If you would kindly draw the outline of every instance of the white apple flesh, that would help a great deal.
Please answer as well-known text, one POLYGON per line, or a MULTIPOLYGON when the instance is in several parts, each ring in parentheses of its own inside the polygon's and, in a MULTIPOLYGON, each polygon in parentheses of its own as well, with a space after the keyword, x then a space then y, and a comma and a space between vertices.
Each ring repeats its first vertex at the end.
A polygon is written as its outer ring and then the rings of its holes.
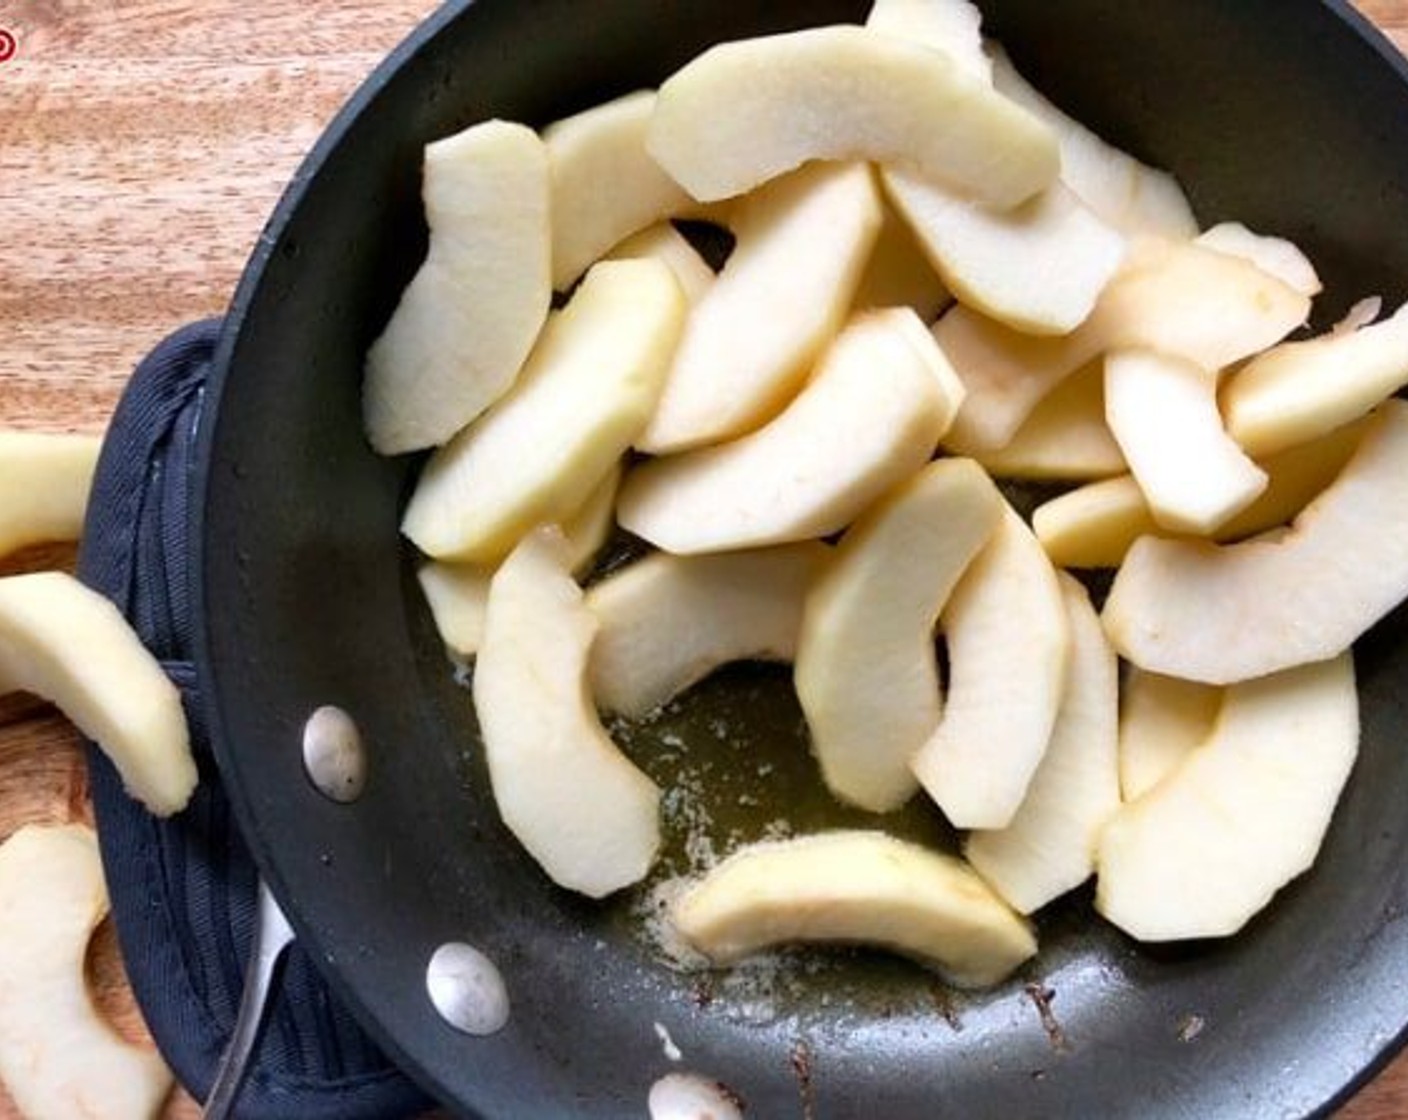
POLYGON ((531 128, 490 120, 425 148, 423 195, 430 236, 428 253, 383 332, 368 351, 363 392, 363 420, 370 443, 378 452, 389 455, 442 445, 504 394, 517 378, 547 315, 551 294, 551 246, 548 157, 543 144, 531 128))
POLYGON ((1247 260, 1194 244, 1146 237, 1136 242, 1118 279, 1102 296, 1093 328, 1105 350, 1145 348, 1178 357, 1218 372, 1275 344, 1307 321, 1311 298, 1247 260))
POLYGON ((1069 336, 1035 337, 1014 331, 965 307, 952 308, 935 324, 935 335, 967 389, 965 403, 946 442, 956 452, 975 456, 1004 447, 1040 401, 1082 366, 1111 349, 1148 349, 1185 359, 1210 370, 1220 370, 1274 344, 1304 322, 1311 304, 1307 297, 1243 259, 1192 244, 1144 237, 1133 242, 1120 272, 1104 290, 1091 316, 1069 336))
POLYGON ((90 488, 103 440, 101 436, 58 434, 8 430, 0 432, 0 555, 39 543, 77 540, 81 536, 90 488))
POLYGON ((1256 358, 1231 378, 1224 391, 1222 403, 1229 433, 1249 452, 1258 456, 1301 444, 1361 416, 1408 384, 1408 308, 1407 304, 1389 319, 1355 330, 1282 345, 1256 358))
POLYGON ((598 627, 570 573, 567 543, 555 526, 530 532, 502 565, 491 584, 482 640, 474 672, 473 693, 496 804, 507 828, 558 885, 598 899, 641 880, 648 872, 659 847, 659 788, 624 756, 607 735, 590 704, 587 689, 588 654, 598 627))
POLYGON ((553 286, 564 292, 599 258, 624 238, 691 207, 695 202, 655 161, 646 150, 646 137, 657 99, 654 91, 640 91, 602 104, 549 125, 541 135, 547 151, 551 188, 553 286))
POLYGON ((1165 781, 1115 815, 1100 840, 1097 911, 1124 931, 1145 942, 1228 936, 1240 930, 1281 888, 1311 867, 1357 753, 1360 732, 1353 660, 1347 652, 1335 658, 1229 687, 1211 734, 1165 781))
POLYGON ((947 451, 979 459, 1005 448, 1041 401, 1057 389, 1068 377, 1100 356, 1103 343, 1092 330, 1080 328, 1068 335, 1039 337, 1019 332, 959 303, 944 313, 933 327, 933 335, 965 387, 964 404, 943 442, 947 451))
POLYGON ((687 310, 678 284, 669 268, 655 259, 600 262, 591 269, 566 308, 550 321, 518 385, 495 409, 430 458, 403 517, 402 532, 429 556, 491 566, 505 556, 532 525, 568 519, 610 471, 643 428, 657 401, 687 310))
MULTIPOLYGON (((1099 294, 1117 268, 1125 249, 1125 236, 1109 227, 1058 181, 1017 207, 990 207, 963 190, 912 169, 894 167, 881 171, 886 191, 915 234, 948 288, 964 302, 1018 329, 1040 334, 1066 334, 1088 316, 1099 294)), ((866 27, 940 51, 986 88, 992 85, 992 63, 983 48, 980 11, 968 0, 876 0, 867 19, 866 27)))
POLYGON ((1096 845, 1105 823, 1121 806, 1118 770, 1118 665, 1085 589, 1069 575, 1059 577, 1071 632, 1071 657, 1064 693, 1048 746, 1015 816, 1003 830, 971 832, 963 850, 975 870, 1018 912, 1029 914, 1083 883, 1094 872, 1096 845))
POLYGON ((959 69, 985 85, 992 85, 992 63, 984 49, 980 10, 969 0, 874 0, 864 25, 870 30, 904 39, 945 52, 959 69))
POLYGON ((1106 420, 1159 526, 1174 532, 1208 535, 1249 505, 1267 488, 1268 477, 1225 432, 1217 403, 1217 373, 1155 351, 1128 350, 1109 353, 1105 363, 1106 420))
POLYGON ((1130 235, 1151 234, 1182 240, 1192 238, 1198 234, 1198 223, 1179 183, 1170 173, 1155 169, 1112 146, 1054 105, 1018 73, 1005 53, 998 47, 992 51, 992 76, 995 89, 1030 111, 1056 133, 1061 151, 1061 180, 1106 223, 1130 235))
POLYGON ((952 297, 919 247, 907 225, 887 206, 882 226, 852 302, 852 312, 898 307, 910 307, 924 323, 932 323, 943 309, 953 302, 952 297))
POLYGON ((1117 568, 1135 541, 1143 536, 1162 532, 1137 481, 1129 474, 1113 478, 1099 480, 1066 492, 1041 504, 1032 513, 1032 528, 1052 563, 1059 568, 1117 568))
POLYGON ((963 391, 928 332, 910 309, 893 309, 856 316, 827 351, 809 384, 780 416, 759 431, 733 442, 656 460, 636 467, 623 484, 617 511, 618 524, 666 551, 683 554, 752 548, 828 535, 845 527, 877 497, 927 463, 959 405, 963 391))
MULTIPOLYGON (((420 586, 429 606, 441 639, 452 656, 463 661, 474 656, 481 644, 490 583, 495 570, 478 565, 434 560, 422 563, 417 573, 420 586)), ((589 566, 606 540, 614 524, 614 503, 622 472, 618 465, 592 493, 578 512, 561 527, 567 540, 571 570, 577 574, 589 566)))
POLYGON ((1059 152, 1048 127, 968 73, 945 53, 860 27, 836 25, 720 44, 697 57, 662 84, 648 142, 651 153, 697 200, 730 198, 812 160, 861 160, 909 167, 930 179, 945 182, 999 206, 1016 205, 1052 183, 1059 171, 1059 152))
POLYGON ((1125 236, 1108 226, 1059 182, 1016 208, 996 209, 904 169, 892 168, 882 174, 887 194, 908 223, 947 287, 964 303, 1018 330, 1033 334, 1060 335, 1071 332, 1090 315, 1101 293, 1119 268, 1127 247, 1125 236))
MULTIPOLYGON (((1134 542, 1144 535, 1169 535, 1155 520, 1137 480, 1127 475, 1090 483, 1045 502, 1033 512, 1033 529, 1055 565, 1070 568, 1117 568, 1134 542)), ((1339 475, 1357 448, 1369 422, 1361 420, 1304 445, 1268 457, 1260 463, 1269 480, 1265 491, 1243 511, 1224 523, 1211 536, 1220 543, 1237 541, 1289 523, 1339 475)))
POLYGON ((677 900, 671 913, 675 925, 687 941, 716 964, 728 964, 775 946, 799 942, 860 944, 888 949, 926 965, 960 988, 981 988, 997 984, 1037 951, 1032 929, 1006 906, 962 861, 877 832, 845 831, 809 835, 792 840, 746 846, 708 873, 677 900))
POLYGON ((1039 403, 1004 447, 978 456, 978 461, 993 477, 1053 481, 1082 481, 1122 474, 1129 470, 1124 457, 1105 420, 1104 364, 1096 361, 1071 376, 1039 403))
POLYGON ((603 260, 656 259, 667 265, 673 273, 690 308, 696 307, 714 286, 716 275, 699 253, 671 222, 662 222, 635 233, 618 243, 604 256, 603 260))
POLYGON ((691 313, 656 409, 637 442, 639 450, 658 455, 725 440, 756 429, 784 408, 803 384, 814 362, 842 325, 881 227, 883 207, 870 168, 860 164, 811 166, 773 183, 739 202, 732 217, 736 246, 711 289, 691 313))
POLYGON ((1119 653, 1149 671, 1212 684, 1227 684, 1335 657, 1408 595, 1408 403, 1387 401, 1343 472, 1283 533, 1228 546, 1145 537, 1134 543, 1118 573, 1104 609, 1104 625, 1119 653))
POLYGON ((1211 734, 1225 691, 1217 687, 1154 674, 1130 665, 1123 688, 1119 732, 1120 789, 1125 802, 1136 801, 1174 773, 1211 734))
POLYGON ((807 596, 794 672, 796 688, 824 780, 838 799, 878 813, 898 809, 918 788, 908 762, 939 726, 941 691, 934 646, 937 620, 955 585, 1003 517, 1004 500, 980 467, 968 460, 942 458, 890 492, 847 531, 832 558, 807 596))
POLYGON ((830 550, 818 541, 767 549, 684 557, 657 552, 607 577, 587 591, 586 602, 600 626, 590 657, 589 685, 597 706, 633 719, 646 716, 726 663, 744 660, 791 661, 795 653, 807 588, 830 550))
POLYGON ((0 1079, 19 1114, 31 1120, 155 1120, 174 1081, 156 1050, 124 1041, 97 1013, 85 980, 87 950, 92 934, 109 909, 96 835, 87 826, 72 825, 20 827, 0 848, 0 957, 0 1079))
POLYGON ((945 709, 936 731, 910 762, 920 783, 956 828, 1005 829, 1017 812, 1048 745, 1064 691, 1070 650, 1069 624, 1059 581, 1043 550, 1019 515, 1009 507, 988 543, 966 571, 942 613, 940 627, 947 642, 951 675, 945 709))
POLYGON ((115 766, 128 793, 160 817, 170 816, 185 807, 198 781, 179 692, 110 600, 63 572, 41 572, 0 578, 0 690, 24 690, 50 700, 88 737, 94 740, 115 766))
POLYGON ((1249 261, 1266 273, 1280 279, 1295 290, 1309 297, 1319 294, 1324 288, 1312 263, 1295 244, 1285 239, 1257 234, 1240 222, 1224 222, 1201 233, 1194 239, 1195 243, 1249 261))

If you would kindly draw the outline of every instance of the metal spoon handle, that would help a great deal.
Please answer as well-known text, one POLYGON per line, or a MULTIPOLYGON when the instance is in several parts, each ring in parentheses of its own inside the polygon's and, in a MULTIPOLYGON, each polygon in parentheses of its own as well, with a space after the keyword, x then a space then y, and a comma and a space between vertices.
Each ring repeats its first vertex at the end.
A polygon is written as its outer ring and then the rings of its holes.
POLYGON ((248 966, 241 1001, 232 1035, 221 1058, 211 1090, 203 1109, 204 1120, 230 1120, 234 1115, 234 1105, 247 1074, 263 1028, 284 954, 294 937, 287 920, 262 879, 259 884, 258 905, 253 949, 248 966))

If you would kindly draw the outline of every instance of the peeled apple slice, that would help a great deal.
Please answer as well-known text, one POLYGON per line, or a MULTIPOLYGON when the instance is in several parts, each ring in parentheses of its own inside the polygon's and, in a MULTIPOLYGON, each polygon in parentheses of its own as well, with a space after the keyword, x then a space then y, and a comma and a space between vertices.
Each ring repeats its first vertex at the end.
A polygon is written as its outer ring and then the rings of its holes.
POLYGON ((1314 266, 1300 249, 1288 240, 1256 234, 1242 223, 1224 222, 1205 231, 1194 239, 1196 243, 1223 253, 1243 258, 1267 273, 1280 279, 1293 289, 1309 297, 1319 294, 1323 287, 1314 266))
POLYGON ((1311 867, 1357 753, 1360 732, 1353 660, 1347 652, 1333 659, 1229 687, 1212 733, 1170 777, 1111 819, 1100 841, 1097 910, 1110 921, 1141 941, 1162 941, 1232 935, 1269 902, 1279 889, 1311 867))
POLYGON ((749 845, 731 856, 680 897, 672 910, 673 922, 686 940, 716 964, 727 964, 777 945, 799 942, 864 944, 888 949, 926 965, 960 988, 982 988, 998 983, 1037 952, 1034 933, 962 861, 874 831, 843 831, 815 834, 786 841, 749 845))
POLYGON ((587 591, 586 603, 601 627, 590 658, 590 689, 598 707, 632 718, 642 718, 728 662, 744 660, 790 661, 794 657, 806 590, 830 550, 817 541, 766 549, 686 557, 657 552, 613 574, 587 591))
POLYGON ((1268 486, 1250 506, 1220 526, 1212 537, 1219 542, 1234 542, 1291 522, 1316 496, 1334 482, 1357 450, 1372 422, 1371 417, 1363 417, 1311 442, 1268 456, 1259 464, 1269 477, 1268 486))
POLYGON ((947 311, 933 327, 933 335, 965 387, 964 404, 944 440, 946 450, 979 459, 1005 448, 1038 405, 1078 369, 1099 357, 1102 342, 1089 328, 1079 328, 1067 336, 1037 337, 1017 331, 959 303, 947 311))
POLYGON ((940 612, 965 569, 994 531, 1003 514, 1004 500, 981 468, 969 460, 938 460, 892 491, 848 530, 831 560, 807 596, 795 666, 796 687, 825 783, 839 799, 878 813, 897 809, 918 789, 908 761, 940 724, 941 692, 934 646, 934 630, 940 612))
POLYGON ((949 311, 934 328, 935 336, 964 383, 968 397, 945 443, 959 453, 975 455, 1002 448, 1040 401, 1079 368, 1110 349, 1149 349, 1184 359, 1217 372, 1277 342, 1306 321, 1310 299, 1245 260, 1193 244, 1143 238, 1133 242, 1120 273, 1108 284, 1090 317, 1070 335, 1042 339, 1019 333, 960 305, 949 311))
POLYGON ((992 64, 984 49, 981 31, 981 12, 968 0, 875 0, 865 23, 868 29, 909 40, 918 44, 945 51, 956 67, 976 80, 990 86, 992 82, 992 64))
POLYGON ((908 167, 924 177, 951 184, 997 206, 1016 205, 1050 184, 1059 173, 1059 153, 1049 128, 966 72, 945 53, 859 27, 837 25, 719 44, 689 63, 662 85, 648 141, 650 152, 697 200, 708 201, 734 196, 811 160, 863 160, 908 167))
MULTIPOLYGON (((1067 334, 1089 315, 1099 294, 1117 268, 1125 248, 1125 237, 1105 224, 1058 181, 1017 207, 991 207, 964 190, 916 170, 898 166, 881 171, 886 192, 912 229, 948 288, 964 302, 1020 330, 1038 334, 1067 334)), ((990 89, 993 65, 982 47, 980 11, 967 0, 877 0, 865 26, 945 53, 959 68, 990 89)))
POLYGON ((0 431, 0 555, 34 544, 77 540, 81 535, 92 478, 102 444, 102 436, 53 434, 19 431, 0 431))
POLYGON ((714 284, 689 317, 657 407, 636 446, 656 455, 720 441, 756 429, 785 407, 809 374, 812 363, 840 329, 883 221, 881 202, 870 168, 862 164, 811 166, 766 187, 737 204, 732 225, 737 244, 714 284))
MULTIPOLYGON (((1051 499, 1033 511, 1033 529, 1055 566, 1071 568, 1117 568, 1134 542, 1143 535, 1168 535, 1153 518, 1139 484, 1128 475, 1089 484, 1051 499)), ((1220 526, 1211 537, 1220 543, 1237 541, 1290 522, 1339 475, 1355 451, 1370 421, 1361 420, 1304 445, 1267 457, 1260 465, 1270 479, 1264 492, 1243 511, 1220 526)))
POLYGON ((1128 469, 1123 455, 1105 419, 1104 364, 1095 362, 1068 378, 1037 405, 1003 449, 982 454, 978 460, 993 477, 1039 480, 1086 480, 1121 474, 1128 469))
POLYGON ((24 826, 0 846, 0 989, 0 1078, 19 1112, 29 1120, 155 1120, 174 1082, 156 1050, 127 1043, 98 1015, 86 986, 85 963, 89 939, 109 907, 95 835, 86 825, 24 826))
MULTIPOLYGON (((430 608, 442 641, 452 654, 460 658, 469 658, 475 655, 482 640, 484 618, 493 571, 477 565, 438 561, 423 563, 417 574, 420 586, 430 608)), ((592 493, 581 508, 562 528, 568 543, 568 559, 571 570, 576 574, 588 567, 606 540, 614 523, 614 503, 622 472, 618 466, 592 493)))
POLYGON ((950 667, 949 692, 940 725, 910 763, 921 784, 957 828, 1001 829, 1009 825, 1048 746, 1065 687, 1070 648, 1069 623, 1060 583, 1047 557, 1019 515, 1008 506, 991 539, 966 572, 942 613, 940 627, 947 641, 950 667))
POLYGON ((613 467, 645 425, 656 401, 685 318, 684 298, 670 269, 655 259, 603 262, 593 267, 566 308, 550 321, 517 386, 494 410, 429 459, 404 515, 401 531, 429 556, 491 565, 501 559, 532 525, 569 518, 613 467))
POLYGON ((1337 480, 1314 500, 1284 533, 1229 546, 1145 537, 1132 546, 1113 584, 1103 615, 1107 632, 1120 654, 1146 670, 1213 684, 1227 684, 1335 657, 1408 595, 1408 404, 1394 400, 1383 404, 1380 415, 1337 480))
POLYGON ((1155 520, 1161 527, 1175 532, 1208 535, 1254 501, 1267 487, 1268 477, 1225 432, 1217 404, 1217 374, 1188 362, 1151 351, 1117 351, 1107 356, 1105 367, 1106 419, 1155 520))
POLYGON ((1223 700, 1223 690, 1212 686, 1149 673, 1131 665, 1124 684, 1119 724, 1119 754, 1120 788, 1125 801, 1132 802, 1146 794, 1178 769, 1210 735, 1223 700))
POLYGON ((1100 294, 1118 269, 1126 248, 1125 237, 1105 224, 1059 182, 1017 207, 1000 211, 901 169, 891 169, 883 177, 888 194, 909 223, 949 290, 970 306, 1019 330, 1035 334, 1068 334, 1089 316, 1100 294))
POLYGON ((179 692, 110 601, 63 572, 42 572, 0 578, 0 682, 12 689, 33 693, 53 702, 89 738, 95 741, 117 769, 128 793, 160 817, 170 816, 185 807, 198 781, 179 692))
POLYGON ((1125 234, 1155 234, 1179 240, 1193 238, 1198 232, 1199 226, 1181 186, 1171 174, 1150 167, 1109 144, 1051 103, 1016 71, 1006 53, 997 47, 993 52, 993 80, 996 90, 1030 111, 1056 133, 1061 151, 1061 180, 1102 219, 1125 234))
POLYGON ((716 276, 705 260, 671 222, 661 222, 626 238, 611 249, 603 259, 616 260, 645 258, 656 259, 667 265, 674 274, 690 308, 697 306, 713 287, 716 276))
POLYGON ((1253 455, 1265 454, 1303 443, 1362 415, 1408 384, 1408 308, 1407 304, 1387 320, 1348 333, 1334 334, 1304 342, 1286 343, 1252 360, 1227 383, 1222 402, 1229 434, 1253 455))
POLYGON ((606 543, 615 525, 614 514, 616 497, 624 474, 623 466, 619 463, 610 469, 606 476, 587 497, 579 509, 561 525, 568 544, 568 561, 573 574, 580 574, 589 569, 597 555, 606 543))
POLYGON ((493 570, 474 565, 430 560, 420 567, 417 574, 419 584, 432 613, 440 637, 450 654, 460 658, 472 658, 481 645, 490 584, 493 577, 493 570))
POLYGON ((553 287, 567 290, 591 264, 625 237, 691 207, 695 202, 654 160, 646 150, 646 136, 657 98, 653 91, 641 91, 604 103, 548 126, 541 135, 547 150, 551 187, 553 287))
POLYGON ((551 295, 548 155, 541 141, 530 128, 497 120, 482 123, 425 148, 423 195, 430 236, 428 253, 385 329, 368 352, 363 394, 363 417, 368 439, 379 453, 391 455, 443 444, 502 395, 516 379, 548 312, 551 295))
POLYGON ((1052 563, 1059 568, 1117 568, 1135 541, 1144 535, 1165 533, 1154 519, 1138 482, 1130 474, 1093 482, 1055 497, 1037 507, 1032 515, 1032 528, 1052 563))
POLYGON ((1071 658, 1064 694, 1047 750, 1031 781, 1022 804, 1006 829, 971 832, 963 851, 975 870, 1017 911, 1029 914, 1084 882, 1094 871, 1096 846, 1106 821, 1121 807, 1118 767, 1118 665, 1085 589, 1069 575, 1059 577, 1071 632, 1071 658))
POLYGON ((920 249, 907 225, 887 207, 882 226, 852 302, 854 312, 895 307, 910 307, 924 323, 931 323, 952 301, 952 297, 920 249))
POLYGON ((618 524, 666 551, 683 554, 750 548, 828 535, 845 527, 882 493, 927 463, 962 399, 962 389, 926 329, 909 309, 893 309, 856 316, 827 351, 812 379, 787 410, 760 431, 736 441, 646 463, 628 475, 618 502, 618 524))
POLYGON ((588 653, 598 627, 570 573, 567 542, 554 526, 532 531, 501 566, 491 585, 483 637, 474 672, 473 694, 495 799, 506 826, 556 884, 597 899, 640 880, 647 874, 659 847, 659 789, 618 750, 598 721, 587 694, 588 653))
MULTIPOLYGON (((897 167, 881 172, 887 193, 913 230, 949 289, 964 302, 1015 328, 1037 334, 1067 334, 1089 315, 1099 294, 1118 266, 1125 250, 1125 237, 1105 224, 1058 181, 1017 207, 993 208, 964 191, 913 170, 897 167)), ((940 51, 984 86, 992 87, 992 64, 982 46, 980 11, 967 0, 877 0, 866 23, 869 29, 899 36, 940 51)))
POLYGON ((1196 244, 1149 238, 1139 240, 1118 280, 1107 289, 1092 327, 1104 350, 1145 348, 1180 357, 1211 370, 1221 370, 1271 346, 1305 323, 1310 309, 1310 298, 1242 257, 1225 254, 1196 244))

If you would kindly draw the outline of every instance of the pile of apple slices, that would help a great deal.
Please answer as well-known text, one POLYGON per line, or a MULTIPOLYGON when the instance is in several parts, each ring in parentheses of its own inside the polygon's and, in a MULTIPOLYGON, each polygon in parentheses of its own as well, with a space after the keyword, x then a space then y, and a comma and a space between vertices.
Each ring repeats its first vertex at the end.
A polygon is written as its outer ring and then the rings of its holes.
MULTIPOLYGON (((186 807, 198 780, 180 695, 157 660, 110 601, 63 571, 40 571, 0 577, 0 696, 23 690, 53 702, 114 764, 128 793, 157 815, 167 817, 186 807)), ((35 544, 78 541, 102 442, 99 436, 0 430, 0 558, 35 544)))
POLYGON ((495 797, 507 825, 556 883, 597 898, 641 881, 658 854, 660 789, 612 743, 597 709, 638 720, 730 660, 790 661, 821 776, 840 801, 883 815, 923 791, 967 837, 962 860, 864 829, 744 847, 684 892, 672 916, 687 940, 718 963, 785 941, 835 940, 889 946, 968 986, 996 983, 1036 950, 1026 916, 1098 873, 1097 909, 1136 938, 1162 940, 1232 934, 1313 861, 1355 757, 1360 733, 1350 644, 1408 594, 1408 406, 1389 398, 1408 382, 1408 310, 1379 323, 1376 300, 1318 339, 1285 341, 1307 323, 1320 280, 1296 246, 1229 223, 1201 232, 1176 180, 1109 146, 1037 94, 980 34, 980 13, 966 0, 878 0, 866 26, 823 27, 714 46, 664 83, 534 132, 495 120, 428 146, 424 166, 430 253, 367 361, 364 414, 370 442, 386 453, 433 447, 401 528, 428 558, 420 577, 448 647, 475 661, 474 692, 495 797), (658 550, 582 590, 613 521, 658 550), (1072 483, 1027 521, 1007 502, 994 477, 1072 483), (671 220, 725 225, 736 244, 717 275, 671 220), (1118 567, 1102 612, 1065 568, 1118 567), (948 679, 941 682, 935 635, 947 645, 948 679))
MULTIPOLYGON (((173 1084, 173 1077, 154 1048, 122 1039, 93 1003, 86 978, 89 941, 109 905, 95 833, 85 824, 25 825, 0 842, 0 1053, 0 1082, 24 1117, 156 1117, 173 1084)), ((169 816, 187 805, 198 779, 179 692, 112 602, 60 570, 0 576, 0 696, 23 690, 54 702, 111 759, 129 793, 156 815, 169 816)), ((0 557, 32 545, 80 538, 102 440, 97 436, 0 430, 0 557)))

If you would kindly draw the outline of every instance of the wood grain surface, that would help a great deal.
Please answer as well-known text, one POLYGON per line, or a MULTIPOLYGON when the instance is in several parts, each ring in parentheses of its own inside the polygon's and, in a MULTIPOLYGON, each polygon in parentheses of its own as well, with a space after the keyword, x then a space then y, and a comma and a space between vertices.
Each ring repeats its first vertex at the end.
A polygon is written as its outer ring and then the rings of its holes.
MULTIPOLYGON (((435 6, 427 0, 0 0, 0 28, 13 34, 17 52, 0 66, 0 425, 45 430, 101 431, 134 362, 173 326, 222 311, 254 241, 290 174, 333 113, 383 55, 435 6)), ((51 710, 25 696, 0 700, 0 838, 24 823, 88 818, 85 772, 75 736, 51 710)), ((109 931, 95 940, 89 967, 98 1003, 131 1038, 144 1037, 109 931)), ((1408 1060, 1405 1055, 1341 1113, 1351 1120, 1408 1118, 1408 1060)), ((1363 0, 1359 7, 1408 49, 1408 0, 1363 0)), ((73 548, 55 546, 5 560, 0 572, 72 566, 73 548)), ((194 1102, 177 1092, 165 1115, 186 1120, 199 1115, 194 1102)), ((0 1120, 19 1116, 0 1088, 0 1120)))

